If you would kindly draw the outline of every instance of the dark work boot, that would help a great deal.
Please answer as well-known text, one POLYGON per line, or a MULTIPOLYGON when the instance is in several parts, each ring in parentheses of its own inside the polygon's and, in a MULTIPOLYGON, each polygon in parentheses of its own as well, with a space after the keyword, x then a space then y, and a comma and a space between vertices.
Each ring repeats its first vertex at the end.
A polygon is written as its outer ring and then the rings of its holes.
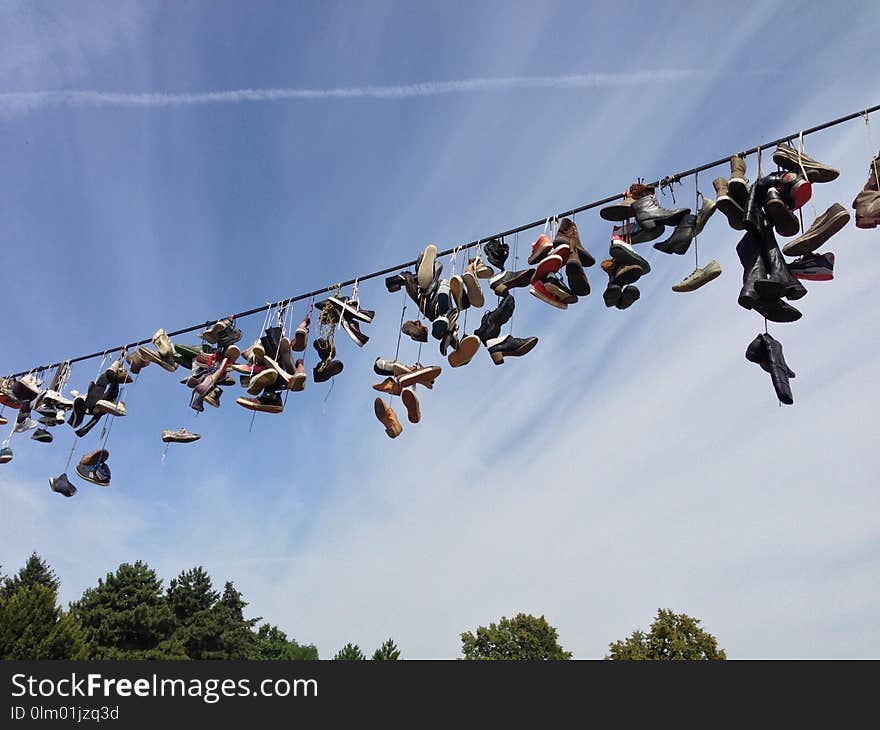
POLYGON ((282 333, 281 327, 274 326, 266 329, 264 334, 260 339, 266 354, 274 358, 280 350, 280 344, 282 333))
POLYGON ((489 340, 496 338, 500 335, 501 327, 509 321, 513 315, 515 307, 515 301, 513 296, 507 293, 495 309, 485 312, 483 316, 479 327, 474 332, 484 344, 489 340))
POLYGON ((745 309, 753 309, 760 298, 755 286, 756 282, 766 279, 766 269, 757 236, 751 231, 747 231, 736 247, 737 254, 743 267, 743 285, 737 301, 745 309))
POLYGON ((493 239, 483 245, 483 249, 489 262, 498 269, 505 270, 505 264, 509 254, 509 246, 499 239, 493 239))
POLYGON ((685 215, 691 212, 689 208, 666 209, 661 207, 653 194, 632 201, 632 206, 635 217, 641 228, 652 231, 657 225, 677 225, 685 215))
POLYGON ((784 297, 792 301, 799 299, 806 295, 807 290, 800 281, 791 274, 773 233, 774 232, 767 227, 762 238, 763 246, 763 256, 766 262, 768 278, 756 281, 755 288, 761 298, 784 297))
POLYGON ((318 338, 313 341, 313 346, 322 362, 330 359, 335 356, 335 348, 332 342, 329 341, 325 338, 318 338))
POLYGON ((683 217, 670 237, 664 241, 653 244, 654 248, 662 252, 669 254, 677 254, 682 255, 686 253, 695 235, 696 215, 688 214, 683 217))

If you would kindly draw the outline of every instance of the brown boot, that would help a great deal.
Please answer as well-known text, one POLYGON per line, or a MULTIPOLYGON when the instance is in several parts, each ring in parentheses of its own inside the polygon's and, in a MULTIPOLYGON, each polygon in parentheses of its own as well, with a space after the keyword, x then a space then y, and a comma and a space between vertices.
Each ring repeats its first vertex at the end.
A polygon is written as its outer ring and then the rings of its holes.
POLYGON ((863 190, 855 198, 852 205, 855 211, 856 227, 864 229, 877 228, 880 224, 880 192, 867 190, 863 190))
POLYGON ((747 205, 749 193, 749 186, 746 177, 746 163, 742 157, 736 155, 730 158, 730 164, 731 174, 728 183, 728 190, 731 197, 743 208, 747 205))
POLYGON ((594 258, 581 244, 577 227, 574 221, 568 218, 563 218, 560 222, 558 231, 553 242, 555 246, 568 246, 572 254, 576 252, 581 263, 585 267, 593 266, 596 262, 594 258))
POLYGON ((385 403, 381 397, 376 397, 374 404, 374 409, 376 416, 385 427, 387 435, 391 438, 395 438, 402 433, 402 427, 395 413, 391 407, 385 403))

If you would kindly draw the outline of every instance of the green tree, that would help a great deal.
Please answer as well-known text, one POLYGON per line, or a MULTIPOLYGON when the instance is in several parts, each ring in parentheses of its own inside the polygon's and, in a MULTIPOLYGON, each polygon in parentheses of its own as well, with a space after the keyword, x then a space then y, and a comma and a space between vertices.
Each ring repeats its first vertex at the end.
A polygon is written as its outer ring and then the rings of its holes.
POLYGON ((718 647, 716 638, 701 628, 700 621, 685 614, 677 614, 668 609, 658 609, 658 613, 651 626, 649 633, 637 630, 627 639, 610 644, 610 654, 605 658, 613 660, 726 660, 726 653, 718 647))
POLYGON ((201 566, 181 572, 178 577, 171 580, 167 592, 167 600, 178 625, 185 625, 199 612, 209 609, 219 598, 219 594, 213 590, 211 579, 201 566))
POLYGON ((360 648, 356 645, 349 643, 339 650, 333 658, 334 660, 351 661, 358 661, 365 660, 366 657, 360 648))
POLYGON ((378 661, 395 660, 400 660, 400 652, 393 639, 389 638, 380 647, 376 649, 372 656, 372 660, 378 661))
POLYGON ((557 630, 547 622, 545 618, 519 613, 512 619, 502 617, 498 624, 493 623, 488 627, 478 627, 475 634, 465 632, 461 634, 463 658, 469 660, 565 660, 571 658, 571 653, 564 650, 558 642, 557 630))
POLYGON ((56 605, 56 590, 38 582, 32 585, 19 585, 11 596, 0 598, 0 659, 36 660, 89 659, 88 647, 83 631, 76 619, 56 605))
POLYGON ((317 648, 313 645, 301 645, 294 640, 290 640, 285 633, 279 627, 268 624, 262 624, 256 633, 253 659, 262 660, 315 660, 319 659, 317 648))
POLYGON ((154 571, 141 561, 132 564, 122 563, 115 573, 108 573, 104 580, 99 579, 97 587, 87 589, 79 601, 71 604, 71 611, 81 624, 92 647, 95 659, 140 659, 179 658, 179 651, 168 651, 166 647, 160 648, 160 644, 169 637, 174 626, 174 616, 162 589, 162 583, 154 571))
POLYGON ((0 588, 0 595, 9 599, 18 589, 37 585, 42 585, 50 589, 53 593, 57 593, 59 582, 54 572, 43 559, 39 557, 37 553, 33 552, 26 562, 25 566, 14 576, 10 578, 4 578, 2 588, 0 588))

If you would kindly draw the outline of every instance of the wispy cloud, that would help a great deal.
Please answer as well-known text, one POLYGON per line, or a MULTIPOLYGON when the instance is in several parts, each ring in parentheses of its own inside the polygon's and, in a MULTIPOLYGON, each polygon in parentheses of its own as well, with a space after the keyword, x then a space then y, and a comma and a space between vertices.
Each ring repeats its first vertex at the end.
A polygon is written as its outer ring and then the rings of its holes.
POLYGON ((714 75, 712 71, 684 69, 661 69, 639 72, 571 74, 552 76, 519 76, 424 82, 404 85, 376 85, 319 89, 299 88, 240 89, 216 91, 175 93, 120 93, 89 90, 62 90, 0 93, 0 110, 24 112, 55 105, 86 106, 158 107, 189 105, 257 103, 298 100, 349 99, 369 99, 390 100, 451 94, 490 92, 523 89, 605 88, 653 83, 675 83, 704 79, 714 75))

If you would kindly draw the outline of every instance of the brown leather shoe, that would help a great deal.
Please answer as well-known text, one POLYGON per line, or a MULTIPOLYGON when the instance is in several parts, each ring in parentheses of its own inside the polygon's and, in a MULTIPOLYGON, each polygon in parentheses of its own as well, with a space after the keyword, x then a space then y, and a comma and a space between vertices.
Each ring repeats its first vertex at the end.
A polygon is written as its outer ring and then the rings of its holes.
POLYGON ((380 383, 371 386, 374 390, 396 396, 400 395, 402 390, 400 385, 394 377, 388 377, 380 383))
POLYGON ((415 341, 424 343, 428 342, 428 331, 426 327, 418 321, 414 320, 411 320, 404 323, 401 328, 402 333, 408 336, 415 341))
POLYGON ((374 404, 374 409, 376 416, 385 427, 387 435, 391 438, 395 438, 402 433, 402 427, 395 413, 391 407, 385 403, 381 397, 376 397, 374 404))

